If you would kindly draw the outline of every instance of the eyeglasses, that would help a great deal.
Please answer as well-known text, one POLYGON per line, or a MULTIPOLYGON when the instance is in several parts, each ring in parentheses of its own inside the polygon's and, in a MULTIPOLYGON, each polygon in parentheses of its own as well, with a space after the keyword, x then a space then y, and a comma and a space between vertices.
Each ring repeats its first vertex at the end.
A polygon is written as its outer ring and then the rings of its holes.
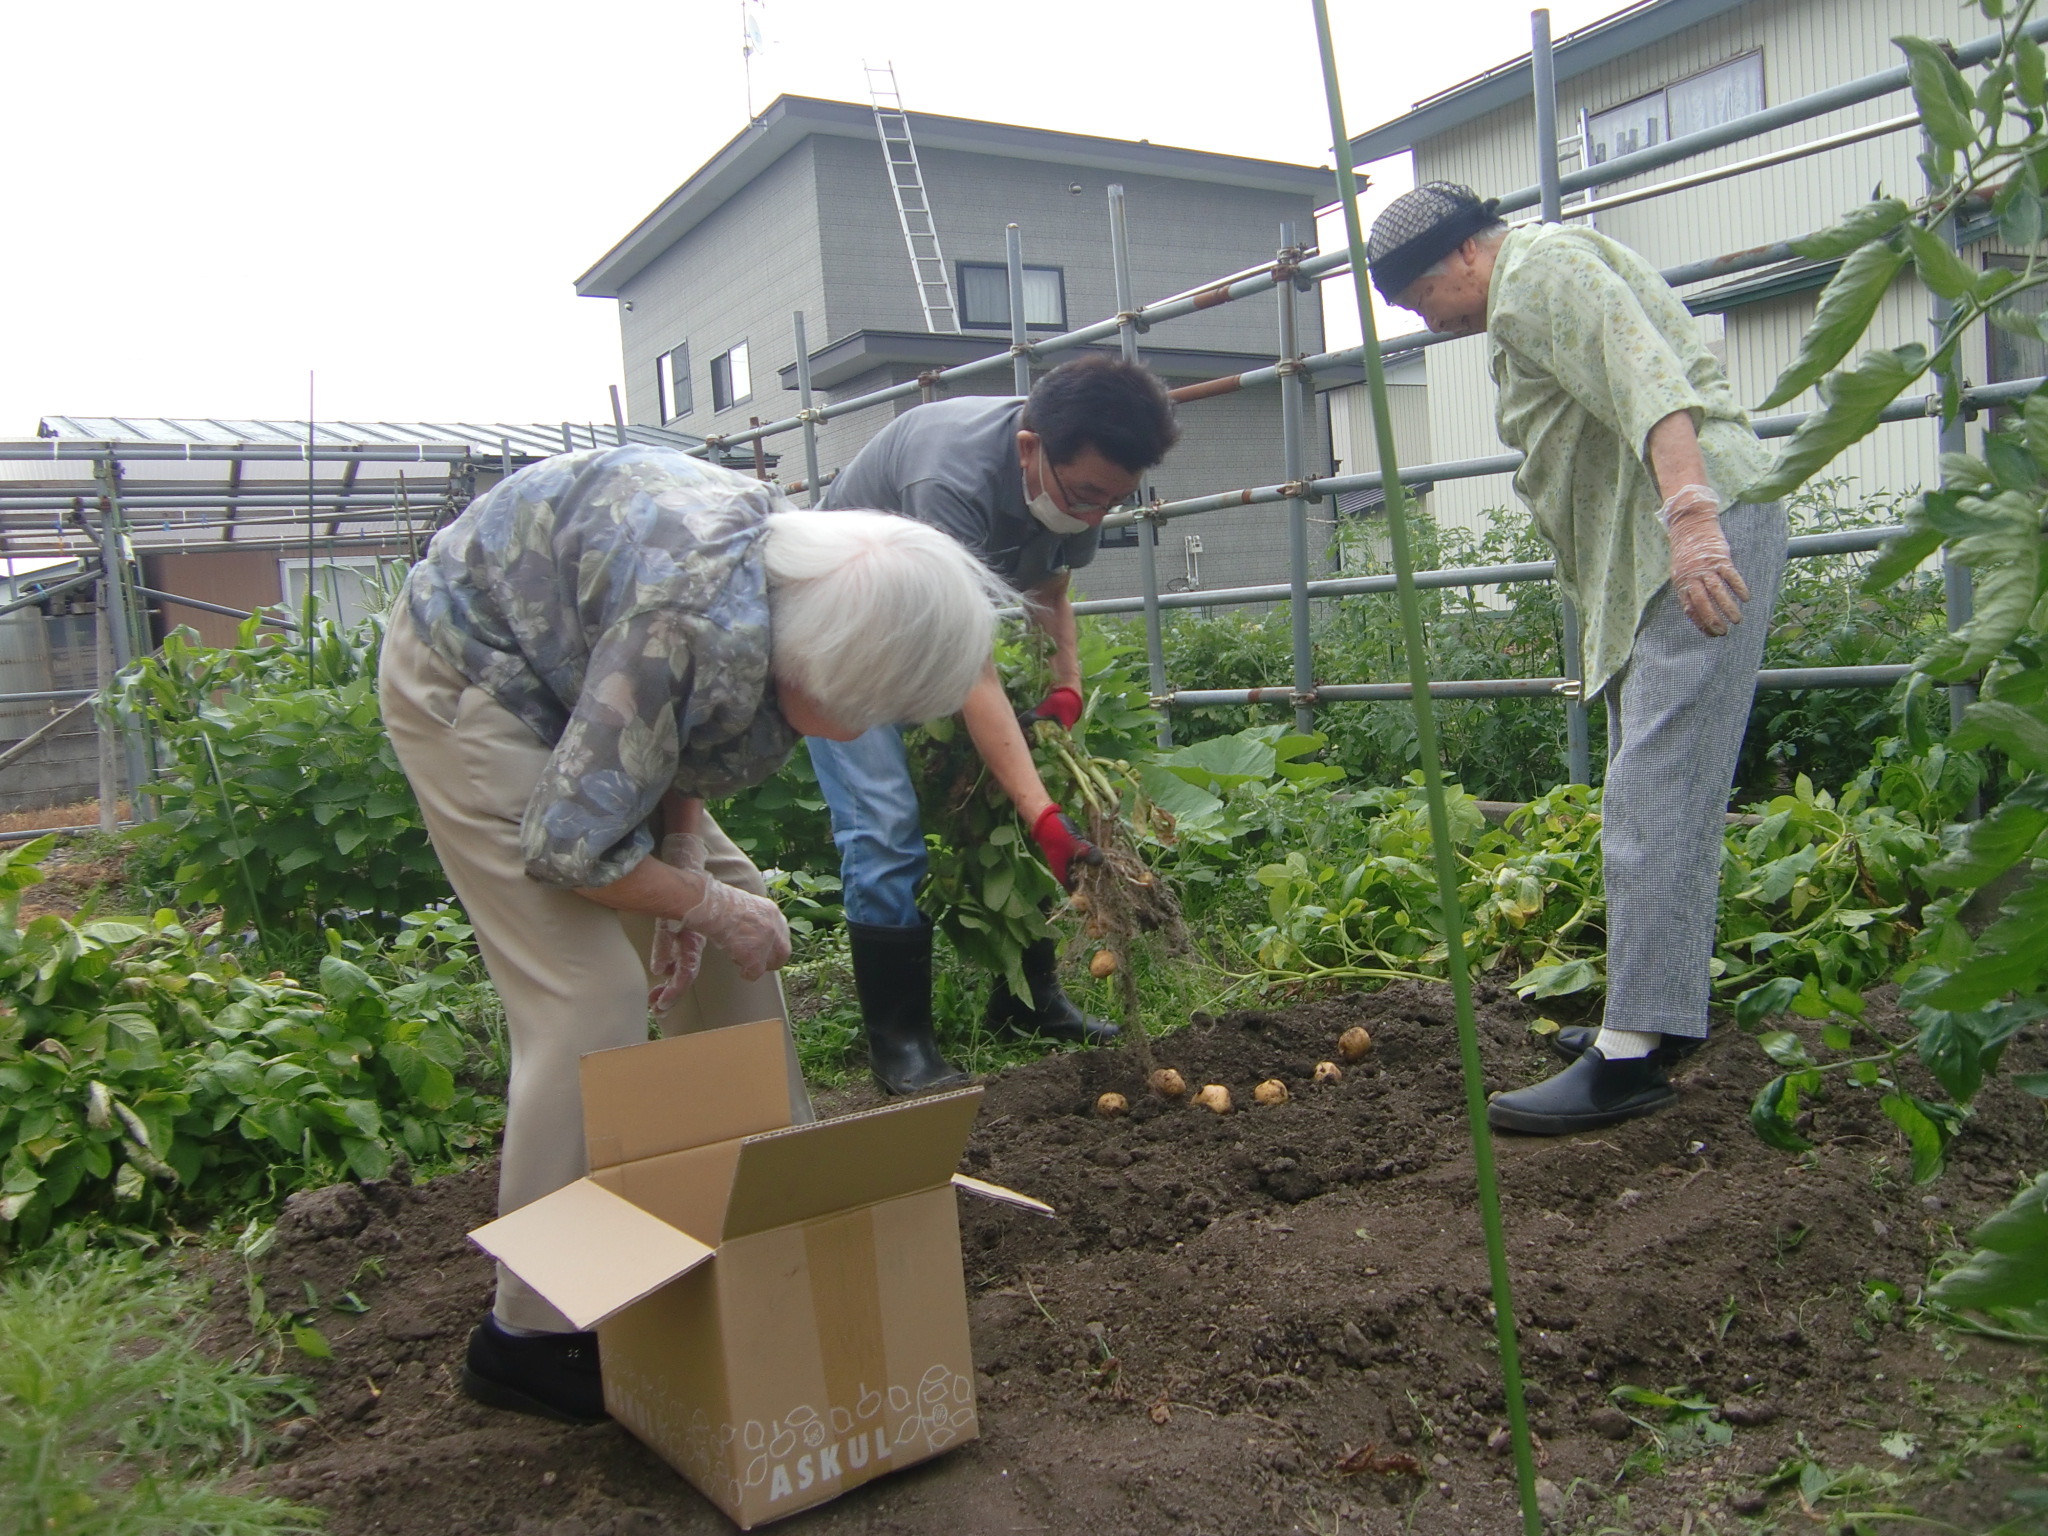
POLYGON ((1045 469, 1049 472, 1070 514, 1076 516, 1082 516, 1099 513, 1106 515, 1122 505, 1122 498, 1107 504, 1078 501, 1065 485, 1056 468, 1048 456, 1041 459, 1045 469))

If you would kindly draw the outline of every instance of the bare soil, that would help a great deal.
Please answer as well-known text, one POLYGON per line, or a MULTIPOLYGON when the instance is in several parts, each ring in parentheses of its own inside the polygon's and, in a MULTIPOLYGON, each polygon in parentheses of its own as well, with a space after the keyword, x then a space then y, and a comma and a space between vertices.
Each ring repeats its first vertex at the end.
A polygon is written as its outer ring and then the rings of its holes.
MULTIPOLYGON (((958 1536, 962 1533, 1505 1533, 1519 1531, 1454 1030, 1442 988, 1396 989, 1196 1023, 1156 1044, 1191 1085, 1227 1084, 1239 1107, 1227 1116, 1146 1096, 1122 1052, 1059 1054, 992 1078, 965 1168, 1050 1200, 1056 1220, 963 1198, 961 1209, 983 1437, 786 1524, 792 1530, 958 1536), (1333 1086, 1310 1081, 1343 1027, 1370 1029, 1375 1046, 1333 1086), (1287 1104, 1255 1106, 1253 1085, 1276 1076, 1292 1090, 1287 1104), (1128 1116, 1098 1119, 1096 1095, 1111 1088, 1131 1098, 1128 1116)), ((1891 1326, 1867 1310, 1861 1282, 1881 1278, 1911 1290, 1936 1255, 2048 1163, 2048 1125, 2039 1102, 1994 1082, 1939 1184, 1912 1188, 1899 1139, 1868 1094, 1839 1092, 1812 1113, 1817 1152, 1804 1161, 1764 1148, 1745 1125, 1749 1100, 1771 1070, 1751 1040, 1729 1027, 1684 1069, 1675 1108, 1595 1136, 1497 1141, 1522 1348, 1553 1530, 1752 1531, 1768 1475, 1802 1440, 1827 1463, 1889 1465, 1879 1438, 1929 1428, 1912 1384, 1951 1371, 1932 1333, 1891 1326), (1640 1471, 1650 1434, 1609 1405, 1619 1383, 1693 1390, 1729 1407, 1733 1444, 1640 1471)), ((368 1311, 323 1314, 333 1359, 298 1363, 318 1388, 319 1414, 287 1426, 283 1453, 253 1480, 328 1511, 337 1536, 651 1536, 730 1529, 682 1479, 615 1426, 577 1430, 481 1408, 459 1395, 451 1372, 488 1298, 490 1269, 463 1234, 492 1215, 492 1168, 416 1186, 343 1186, 294 1198, 259 1269, 273 1308, 352 1294, 368 1311)), ((1490 993, 1479 1021, 1490 1087, 1515 1086, 1549 1070, 1524 1005, 1490 993)), ((2006 1461, 1940 1499, 1940 1514, 1972 1531, 2014 1514, 2003 1495, 2044 1470, 2006 1461)), ((215 1327, 222 1348, 247 1347, 246 1299, 238 1275, 223 1275, 215 1327)), ((1984 1373, 2016 1369, 2030 1357, 1977 1341, 1961 1363, 1984 1373)), ((2033 1030, 2008 1053, 2013 1070, 2048 1067, 2048 1038, 2033 1030)), ((1807 1529, 1790 1492, 1774 1492, 1767 1510, 1807 1529)))

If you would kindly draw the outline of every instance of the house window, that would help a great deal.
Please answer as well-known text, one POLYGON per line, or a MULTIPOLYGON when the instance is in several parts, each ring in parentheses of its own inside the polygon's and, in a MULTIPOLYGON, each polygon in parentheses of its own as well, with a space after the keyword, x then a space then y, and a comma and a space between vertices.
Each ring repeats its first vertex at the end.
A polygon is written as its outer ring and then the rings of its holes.
MULTIPOLYGON (((320 557, 313 564, 315 606, 319 617, 336 621, 345 628, 354 626, 370 615, 387 609, 406 573, 406 562, 397 556, 320 557)), ((308 562, 304 558, 280 560, 282 603, 295 614, 304 610, 308 586, 308 562)))
POLYGON ((688 343, 683 343, 656 358, 656 369, 660 419, 663 424, 690 415, 693 409, 692 383, 690 373, 688 343))
POLYGON ((714 411, 723 411, 752 398, 747 343, 741 342, 712 360, 710 368, 714 411))
POLYGON ((1760 111, 1765 105, 1762 54, 1753 53, 1678 81, 1587 118, 1587 164, 1596 165, 1760 111))
MULTIPOLYGON (((957 263, 962 326, 1008 330, 1011 324, 1008 269, 1003 264, 963 262, 957 263)), ((1023 269, 1024 312, 1027 329, 1058 332, 1067 328, 1062 268, 1026 265, 1023 269)))

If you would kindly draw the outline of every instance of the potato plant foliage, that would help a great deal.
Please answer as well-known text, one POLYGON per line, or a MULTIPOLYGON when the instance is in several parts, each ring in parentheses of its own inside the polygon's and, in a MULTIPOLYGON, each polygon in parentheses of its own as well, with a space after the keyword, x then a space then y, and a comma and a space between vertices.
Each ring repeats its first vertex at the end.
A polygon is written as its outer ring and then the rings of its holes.
POLYGON ((151 790, 162 801, 160 819, 135 830, 149 855, 163 859, 183 904, 223 909, 228 928, 313 930, 333 914, 370 919, 390 931, 401 915, 449 898, 449 889, 428 840, 416 800, 381 724, 375 681, 383 619, 377 616, 353 628, 317 619, 311 637, 259 635, 253 619, 244 624, 235 647, 202 646, 185 630, 169 634, 159 652, 124 675, 124 701, 147 724, 166 759, 151 790))
POLYGON ((96 919, 73 923, 51 914, 17 925, 19 893, 42 878, 38 863, 52 839, 0 852, 0 1244, 19 1249, 38 1245, 55 1224, 94 1215, 124 1225, 201 1219, 221 1209, 263 1204, 295 1188, 388 1174, 400 1156, 427 1163, 489 1142, 502 1108, 456 1081, 469 1052, 458 1002, 473 960, 466 927, 445 912, 418 914, 389 946, 332 945, 314 990, 281 973, 250 975, 212 932, 197 935, 164 910, 148 920, 96 919))
MULTIPOLYGON (((1993 749, 2005 759, 2011 781, 2000 805, 1956 832, 1922 878, 1951 894, 1931 907, 1901 994, 1917 1030, 1912 1049, 1951 1099, 1933 1103, 1901 1089, 1888 1073, 1898 1048, 1869 1049, 1854 1037, 1855 1012, 1839 997, 1807 998, 1803 1011, 1829 1018, 1825 1043, 1841 1058, 1819 1066, 1795 1040, 1766 1036, 1765 1046, 1788 1071, 1765 1088, 1752 1117, 1761 1135, 1788 1148, 1804 1147, 1793 1126, 1801 1096, 1821 1088, 1825 1069, 1884 1092, 1883 1107, 1913 1145, 1917 1175, 1931 1178, 1985 1075, 1995 1070, 2012 1035, 2048 1009, 2048 692, 2048 591, 2044 591, 2042 508, 2048 504, 2048 393, 2026 398, 2006 427, 1985 437, 1983 455, 1944 454, 1940 484, 1910 504, 1903 528, 1867 577, 1872 590, 1897 582, 1938 551, 1974 576, 1974 610, 1968 622, 1923 649, 1906 693, 1908 741, 1925 746, 1912 701, 1937 684, 1976 684, 1977 694, 1947 745, 1957 752, 1993 749), (1964 900, 1996 884, 1997 919, 1973 936, 1957 918, 1964 900)), ((2048 229, 2048 55, 2027 32, 2037 0, 1979 0, 1977 9, 2000 30, 2001 48, 1969 78, 1937 42, 1899 37, 1928 145, 1920 160, 1929 190, 1914 202, 1883 196, 1794 247, 1810 259, 1840 261, 1795 359, 1763 406, 1782 404, 1817 383, 1823 403, 1795 435, 1756 498, 1790 492, 1875 428, 1885 407, 1929 372, 1941 378, 1944 417, 1960 413, 1958 347, 1978 321, 2042 337, 2041 318, 2013 301, 2048 281, 2040 246, 2048 229), (1909 267, 1944 309, 1934 342, 1869 351, 1845 367, 1893 280, 1909 267), (2009 244, 2032 253, 2022 267, 1974 268, 1951 245, 1955 219, 1986 209, 2009 244)), ((1780 990, 1748 999, 1753 1017, 1795 1000, 1780 990)))

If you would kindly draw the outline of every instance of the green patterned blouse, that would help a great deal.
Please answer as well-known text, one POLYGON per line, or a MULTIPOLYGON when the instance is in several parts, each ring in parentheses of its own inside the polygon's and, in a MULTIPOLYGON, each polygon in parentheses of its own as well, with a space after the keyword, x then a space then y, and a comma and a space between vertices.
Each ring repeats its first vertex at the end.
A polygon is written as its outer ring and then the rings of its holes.
POLYGON ((1645 459, 1648 431, 1678 410, 1692 414, 1711 485, 1731 507, 1769 465, 1769 454, 1751 430, 1720 364, 1704 346, 1694 318, 1656 271, 1634 251, 1591 230, 1561 225, 1526 225, 1509 232, 1499 248, 1488 297, 1489 364, 1498 387, 1497 419, 1500 438, 1527 455, 1514 484, 1557 554, 1561 579, 1580 609, 1586 696, 1597 694, 1624 666, 1649 603, 1669 580, 1669 542, 1657 515, 1664 499, 1645 459))
POLYGON ((628 446, 558 455, 497 484, 437 535, 406 586, 411 614, 429 646, 531 728, 553 753, 522 815, 522 845, 529 876, 556 886, 598 886, 626 875, 653 849, 649 819, 666 790, 716 798, 767 778, 787 757, 797 736, 776 708, 770 672, 769 604, 761 545, 767 516, 786 505, 771 487, 668 449, 628 446))

